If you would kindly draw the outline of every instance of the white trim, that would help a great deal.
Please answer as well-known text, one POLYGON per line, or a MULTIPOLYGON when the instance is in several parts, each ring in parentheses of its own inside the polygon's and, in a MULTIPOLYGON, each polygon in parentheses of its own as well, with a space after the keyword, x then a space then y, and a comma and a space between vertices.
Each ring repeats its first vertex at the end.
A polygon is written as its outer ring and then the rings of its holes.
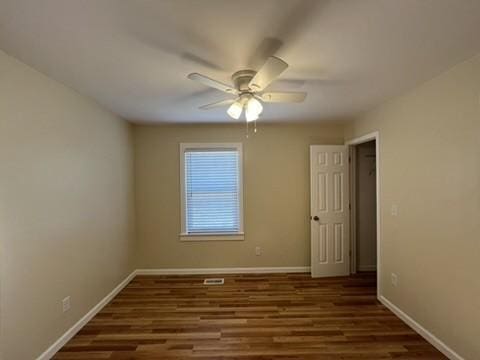
POLYGON ((431 344, 451 360, 464 360, 463 358, 435 336, 383 296, 381 290, 381 205, 380 197, 381 191, 381 182, 380 139, 380 135, 378 131, 377 131, 346 141, 345 144, 351 146, 356 145, 370 141, 375 139, 376 145, 376 170, 377 222, 377 299, 402 320, 411 327, 431 344))
MULTIPOLYGON (((288 273, 307 273, 311 271, 309 266, 301 267, 255 267, 233 268, 194 268, 172 269, 139 269, 135 270, 129 275, 95 306, 69 329, 45 351, 35 360, 49 360, 87 323, 105 306, 137 275, 182 275, 205 274, 237 274, 288 273)), ((430 343, 451 360, 464 360, 462 357, 409 316, 383 296, 379 296, 378 299, 383 304, 402 320, 410 326, 430 343)))
POLYGON ((49 360, 99 312, 122 290, 123 290, 134 277, 138 275, 179 275, 202 274, 224 274, 259 273, 299 273, 310 272, 310 267, 248 267, 244 268, 196 268, 190 269, 186 268, 182 269, 139 269, 135 270, 129 275, 86 314, 71 327, 46 350, 35 360, 49 360))
POLYGON ((360 144, 374 140, 378 140, 379 136, 379 131, 374 131, 376 132, 369 133, 356 138, 351 139, 346 141, 345 144, 348 145, 356 145, 360 144))
POLYGON ((237 241, 244 240, 244 233, 237 233, 203 234, 205 233, 197 234, 191 234, 185 233, 187 234, 180 234, 179 237, 181 241, 223 241, 227 240, 228 241, 237 241))
POLYGON ((36 359, 39 360, 49 360, 84 326, 106 305, 136 276, 136 270, 135 270, 129 275, 118 285, 97 304, 89 311, 69 329, 57 340, 45 351, 36 359))
POLYGON ((275 273, 306 273, 310 272, 310 266, 305 266, 303 267, 240 267, 236 268, 232 267, 224 268, 184 268, 162 269, 137 269, 136 274, 139 275, 184 275, 207 274, 252 274, 275 273))
POLYGON ((376 150, 376 207, 377 227, 376 231, 377 239, 377 298, 380 299, 381 293, 381 225, 381 186, 380 175, 381 171, 380 146, 380 135, 379 131, 375 131, 353 139, 347 140, 344 144, 351 146, 356 145, 370 141, 375 140, 376 150))
POLYGON ((452 360, 465 360, 462 357, 434 335, 413 319, 399 308, 383 296, 379 297, 380 302, 386 306, 390 310, 419 334, 426 340, 441 352, 448 358, 452 360))
MULTIPOLYGON (((238 194, 239 202, 239 234, 243 234, 244 230, 244 219, 243 176, 243 145, 240 141, 239 143, 180 143, 180 198, 181 220, 181 236, 186 233, 186 218, 185 214, 186 208, 185 201, 185 173, 184 154, 187 149, 237 149, 239 156, 238 170, 239 184, 238 194)), ((239 239, 225 238, 223 240, 237 240, 239 239)), ((187 240, 195 240, 193 239, 184 239, 187 240)))
POLYGON ((350 199, 349 198, 350 206, 349 218, 350 226, 350 274, 355 274, 357 271, 357 238, 356 234, 357 223, 356 218, 357 220, 356 201, 356 179, 357 175, 356 166, 356 162, 357 150, 355 146, 348 146, 349 150, 349 163, 350 169, 349 173, 350 199))

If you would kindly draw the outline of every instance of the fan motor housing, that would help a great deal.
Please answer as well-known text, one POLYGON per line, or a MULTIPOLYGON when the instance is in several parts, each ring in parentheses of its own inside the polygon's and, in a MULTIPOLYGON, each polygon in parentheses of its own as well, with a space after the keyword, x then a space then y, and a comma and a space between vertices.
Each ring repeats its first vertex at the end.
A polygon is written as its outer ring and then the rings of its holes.
POLYGON ((250 92, 251 90, 248 85, 253 77, 255 76, 256 72, 253 70, 242 70, 235 72, 231 77, 235 87, 237 89, 241 92, 250 92))

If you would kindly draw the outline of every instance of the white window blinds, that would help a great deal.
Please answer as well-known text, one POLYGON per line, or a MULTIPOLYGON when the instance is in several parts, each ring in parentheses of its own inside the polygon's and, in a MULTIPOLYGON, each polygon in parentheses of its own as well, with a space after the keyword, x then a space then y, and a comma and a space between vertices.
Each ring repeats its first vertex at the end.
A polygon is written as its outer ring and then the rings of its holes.
POLYGON ((240 231, 240 204, 239 153, 238 149, 209 148, 204 149, 185 149, 184 156, 184 172, 186 219, 185 224, 187 233, 235 233, 240 231))

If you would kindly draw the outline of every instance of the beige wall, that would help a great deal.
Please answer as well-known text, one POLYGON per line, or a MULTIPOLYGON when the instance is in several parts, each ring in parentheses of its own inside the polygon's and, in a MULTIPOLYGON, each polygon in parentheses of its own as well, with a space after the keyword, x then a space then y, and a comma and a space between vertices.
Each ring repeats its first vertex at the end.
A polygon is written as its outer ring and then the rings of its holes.
POLYGON ((480 56, 477 56, 417 88, 413 91, 372 111, 352 123, 347 133, 347 138, 364 134, 378 129, 380 133, 380 164, 382 233, 381 238, 381 283, 383 295, 465 358, 474 360, 480 358, 480 280, 480 97, 480 56), (398 274, 398 287, 391 286, 390 276, 392 272, 398 274), (391 216, 391 204, 398 204, 398 216, 391 216))
POLYGON ((7 360, 28 360, 36 358, 130 273, 133 268, 133 195, 131 142, 128 124, 101 109, 94 103, 0 52, 0 264, 1 358, 7 360), (67 295, 71 296, 71 310, 63 315, 60 301, 67 295))
POLYGON ((139 267, 148 268, 242 267, 295 266, 310 266, 309 214, 309 144, 338 144, 343 142, 343 131, 341 126, 285 125, 261 125, 257 134, 245 139, 245 126, 231 125, 185 126, 135 126, 134 132, 135 142, 137 231, 140 250, 139 267), (179 149, 180 142, 242 142, 244 147, 244 179, 245 241, 189 242, 180 242, 178 238, 180 230, 179 149), (255 246, 262 247, 262 256, 255 256, 255 246))
POLYGON ((357 260, 356 265, 358 271, 371 271, 376 269, 376 249, 377 245, 376 238, 376 172, 375 174, 376 161, 375 157, 376 151, 375 140, 356 146, 356 203, 356 250, 357 260))

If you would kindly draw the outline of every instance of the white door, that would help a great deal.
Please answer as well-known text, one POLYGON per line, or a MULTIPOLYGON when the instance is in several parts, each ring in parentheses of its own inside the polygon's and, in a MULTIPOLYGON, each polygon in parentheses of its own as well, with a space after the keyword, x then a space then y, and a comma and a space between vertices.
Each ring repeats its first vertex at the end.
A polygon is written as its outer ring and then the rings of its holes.
POLYGON ((346 146, 328 145, 311 145, 310 150, 311 198, 311 269, 312 277, 342 276, 349 275, 349 225, 348 150, 346 146))

